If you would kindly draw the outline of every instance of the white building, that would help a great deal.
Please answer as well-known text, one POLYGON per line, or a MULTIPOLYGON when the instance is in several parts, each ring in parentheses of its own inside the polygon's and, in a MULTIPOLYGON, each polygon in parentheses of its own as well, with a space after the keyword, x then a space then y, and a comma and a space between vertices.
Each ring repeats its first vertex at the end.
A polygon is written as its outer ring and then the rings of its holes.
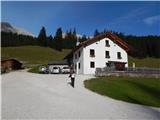
POLYGON ((108 67, 113 67, 117 69, 118 70, 122 70, 126 67, 128 67, 128 60, 127 53, 129 50, 129 49, 128 45, 115 35, 110 32, 103 34, 95 37, 95 38, 90 39, 78 45, 71 53, 73 57, 72 56, 72 61, 74 68, 75 72, 78 74, 95 74, 96 68, 102 68, 107 66, 108 67))

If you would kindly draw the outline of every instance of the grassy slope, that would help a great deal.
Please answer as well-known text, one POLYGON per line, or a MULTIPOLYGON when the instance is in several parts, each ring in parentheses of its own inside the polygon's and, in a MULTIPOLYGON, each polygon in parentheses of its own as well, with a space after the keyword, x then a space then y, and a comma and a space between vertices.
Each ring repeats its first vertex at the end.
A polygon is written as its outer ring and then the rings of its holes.
POLYGON ((11 58, 15 58, 19 60, 24 62, 26 64, 46 64, 49 62, 47 61, 58 60, 62 60, 71 50, 66 49, 61 52, 57 51, 47 47, 31 46, 23 46, 19 47, 2 47, 1 52, 2 59, 11 58))
POLYGON ((152 106, 156 106, 160 107, 160 80, 155 78, 142 78, 116 77, 100 77, 102 78, 97 78, 90 80, 85 81, 85 87, 89 89, 102 95, 105 95, 111 97, 115 99, 126 101, 128 102, 140 104, 152 106))
POLYGON ((136 67, 147 67, 160 68, 160 59, 156 58, 148 58, 140 59, 134 58, 130 56, 128 57, 129 63, 129 67, 133 67, 132 66, 133 61, 136 65, 136 67))
MULTIPOLYGON (((63 50, 63 52, 56 51, 50 48, 41 47, 37 46, 23 46, 19 47, 2 47, 1 52, 2 50, 2 55, 1 53, 2 59, 11 58, 15 58, 24 62, 27 64, 46 64, 51 60, 60 60, 70 52, 70 50, 63 50)), ((133 58, 129 56, 129 66, 131 67, 133 62, 137 63, 136 64, 136 67, 153 67, 160 68, 160 59, 152 58, 139 59, 133 58)))

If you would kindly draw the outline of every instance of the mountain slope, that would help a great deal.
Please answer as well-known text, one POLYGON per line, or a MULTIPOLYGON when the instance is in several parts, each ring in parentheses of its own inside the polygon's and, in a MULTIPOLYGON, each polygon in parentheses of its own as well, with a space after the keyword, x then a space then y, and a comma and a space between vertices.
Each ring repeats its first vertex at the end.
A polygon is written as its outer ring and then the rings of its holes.
POLYGON ((10 24, 6 22, 1 22, 1 31, 4 32, 9 32, 16 33, 22 35, 30 36, 34 37, 36 36, 32 34, 32 33, 27 31, 27 30, 13 26, 10 24))
MULTIPOLYGON (((6 59, 13 58, 17 59, 21 61, 26 65, 37 64, 46 64, 49 62, 47 61, 59 60, 63 60, 64 57, 69 54, 71 50, 69 49, 63 49, 63 51, 61 52, 57 51, 47 47, 31 46, 23 46, 19 47, 2 47, 1 50, 1 58, 2 60, 6 59)), ((136 65, 136 67, 144 67, 159 68, 160 63, 160 59, 156 58, 149 58, 139 59, 128 56, 129 66, 130 67, 132 67, 133 61, 136 65)))
POLYGON ((39 64, 46 64, 49 62, 47 61, 59 60, 63 60, 63 59, 66 55, 70 53, 71 50, 69 49, 63 49, 63 51, 61 52, 55 50, 47 47, 33 46, 21 46, 19 47, 2 47, 1 50, 1 59, 3 60, 11 58, 14 58, 21 61, 22 62, 26 65, 39 64))

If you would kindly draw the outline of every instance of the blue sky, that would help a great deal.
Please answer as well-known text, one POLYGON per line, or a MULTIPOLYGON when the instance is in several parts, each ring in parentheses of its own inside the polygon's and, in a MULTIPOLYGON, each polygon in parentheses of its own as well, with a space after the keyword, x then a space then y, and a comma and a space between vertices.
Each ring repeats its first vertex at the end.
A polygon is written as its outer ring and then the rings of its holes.
POLYGON ((156 1, 157 2, 149 2, 145 1, 137 2, 138 1, 130 2, 119 2, 121 1, 116 2, 112 1, 112 2, 107 1, 99 2, 94 1, 86 2, 87 1, 79 2, 74 1, 70 2, 57 2, 53 1, 47 2, 42 2, 44 1, 38 2, 31 1, 25 2, 19 2, 3 1, 1 4, 1 21, 10 23, 15 26, 23 28, 31 32, 37 36, 42 26, 45 26, 47 35, 54 35, 57 28, 62 26, 62 30, 65 31, 71 28, 76 28, 77 33, 81 34, 92 35, 94 34, 95 29, 102 30, 106 29, 107 30, 111 30, 126 33, 124 34, 141 35, 160 35, 160 2, 156 1))

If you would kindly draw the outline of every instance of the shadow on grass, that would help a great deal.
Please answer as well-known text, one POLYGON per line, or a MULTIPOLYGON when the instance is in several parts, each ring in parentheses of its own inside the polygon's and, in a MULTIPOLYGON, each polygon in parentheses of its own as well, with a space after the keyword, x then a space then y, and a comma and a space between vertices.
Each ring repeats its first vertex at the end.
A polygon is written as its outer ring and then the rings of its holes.
MULTIPOLYGON (((158 88, 156 89, 152 87, 147 86, 142 84, 137 83, 133 81, 132 82, 130 81, 133 85, 144 91, 145 91, 154 97, 158 98, 160 102, 160 88, 158 91, 158 88)), ((159 87, 160 87, 160 86, 159 85, 159 87)))
POLYGON ((110 84, 107 86, 106 87, 104 82, 103 84, 97 83, 92 84, 88 82, 92 82, 93 83, 93 81, 85 81, 85 87, 89 89, 94 92, 98 93, 105 96, 111 97, 111 98, 120 100, 132 103, 151 106, 158 107, 160 107, 160 88, 158 88, 158 84, 157 81, 155 81, 151 82, 151 83, 144 80, 145 81, 140 82, 132 80, 124 80, 126 81, 121 81, 121 84, 117 84, 119 85, 117 86, 116 87, 117 83, 115 85, 113 80, 113 84, 109 83, 107 83, 105 84, 110 84), (146 82, 148 83, 143 83, 146 82))
POLYGON ((141 84, 133 81, 127 81, 131 83, 130 84, 134 85, 136 88, 141 90, 148 94, 148 96, 151 96, 152 98, 152 102, 151 100, 147 100, 147 96, 146 94, 146 98, 142 99, 140 99, 137 97, 128 95, 124 95, 128 98, 129 101, 128 102, 136 103, 138 104, 147 105, 151 106, 160 107, 160 90, 157 89, 159 88, 155 89, 152 87, 141 84))

